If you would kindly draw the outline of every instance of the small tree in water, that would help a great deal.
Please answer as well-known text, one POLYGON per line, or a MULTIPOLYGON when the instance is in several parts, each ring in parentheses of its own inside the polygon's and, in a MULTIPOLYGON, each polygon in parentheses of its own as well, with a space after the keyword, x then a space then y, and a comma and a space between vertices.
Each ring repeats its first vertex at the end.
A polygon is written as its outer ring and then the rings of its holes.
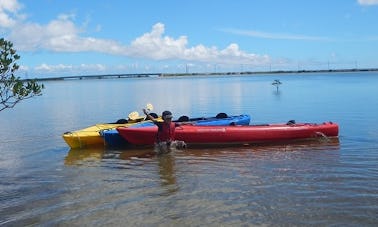
POLYGON ((25 99, 28 99, 42 94, 42 89, 44 89, 44 84, 39 84, 34 80, 28 80, 24 81, 14 75, 15 72, 19 69, 19 65, 16 64, 16 61, 20 59, 20 56, 16 54, 16 50, 13 49, 13 43, 2 38, 0 40, 0 99, 0 111, 1 111, 7 108, 13 108, 16 104, 25 99))
POLYGON ((281 80, 276 80, 278 79, 274 80, 275 81, 271 84, 275 86, 276 86, 277 91, 278 93, 279 85, 283 84, 279 81, 281 80))

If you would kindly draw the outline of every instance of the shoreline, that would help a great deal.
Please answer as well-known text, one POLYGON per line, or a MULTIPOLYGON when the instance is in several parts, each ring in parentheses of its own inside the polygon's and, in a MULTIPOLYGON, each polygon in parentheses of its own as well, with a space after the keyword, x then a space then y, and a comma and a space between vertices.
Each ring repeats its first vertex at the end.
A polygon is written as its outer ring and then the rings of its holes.
POLYGON ((248 75, 271 74, 289 74, 312 73, 325 73, 325 72, 329 73, 352 72, 377 72, 378 68, 364 68, 360 69, 339 69, 317 70, 287 70, 265 71, 254 71, 232 72, 224 72, 202 73, 146 73, 114 74, 92 75, 71 76, 53 77, 40 78, 30 79, 22 79, 22 81, 27 81, 31 80, 40 81, 46 81, 69 80, 76 80, 74 79, 83 80, 94 79, 129 78, 135 78, 158 77, 173 77, 196 76, 204 76, 227 75, 248 75))
POLYGON ((266 71, 254 71, 234 72, 228 72, 208 73, 170 73, 160 75, 162 76, 167 76, 165 77, 174 76, 190 76, 211 75, 246 75, 267 74, 289 74, 310 73, 321 73, 328 72, 332 73, 347 72, 377 72, 378 68, 365 68, 363 69, 339 69, 319 70, 286 70, 266 71))

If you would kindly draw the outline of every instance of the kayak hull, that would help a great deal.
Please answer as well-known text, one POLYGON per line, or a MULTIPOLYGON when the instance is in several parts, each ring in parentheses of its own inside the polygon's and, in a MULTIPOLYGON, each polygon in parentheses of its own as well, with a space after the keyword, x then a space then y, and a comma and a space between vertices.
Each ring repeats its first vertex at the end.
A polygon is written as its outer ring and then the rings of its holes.
POLYGON ((118 124, 120 123, 105 123, 93 125, 89 127, 82 129, 74 131, 65 132, 62 137, 67 144, 73 149, 91 147, 104 146, 104 140, 101 134, 102 131, 107 130, 114 129, 118 127, 128 127, 141 121, 145 118, 140 118, 135 120, 130 120, 126 123, 118 124))
MULTIPOLYGON (((189 144, 230 144, 261 143, 287 141, 295 140, 319 138, 320 137, 337 137, 339 128, 337 123, 327 122, 319 124, 309 123, 285 124, 248 125, 246 126, 207 126, 183 125, 176 128, 175 133, 175 139, 183 141, 189 144)), ((133 128, 128 128, 120 127, 116 129, 124 139, 135 145, 150 145, 154 144, 157 133, 157 127, 133 128)))
MULTIPOLYGON (((249 115, 242 114, 242 115, 229 116, 221 118, 217 117, 201 118, 188 118, 184 123, 192 123, 196 125, 213 125, 211 126, 220 125, 249 125, 251 118, 249 115)), ((107 147, 123 147, 131 144, 121 136, 115 128, 110 130, 106 130, 101 133, 104 138, 105 144, 107 147)), ((129 126, 129 127, 134 128, 154 127, 154 123, 150 121, 146 121, 140 123, 129 126)), ((173 122, 181 122, 183 121, 176 120, 173 122)))

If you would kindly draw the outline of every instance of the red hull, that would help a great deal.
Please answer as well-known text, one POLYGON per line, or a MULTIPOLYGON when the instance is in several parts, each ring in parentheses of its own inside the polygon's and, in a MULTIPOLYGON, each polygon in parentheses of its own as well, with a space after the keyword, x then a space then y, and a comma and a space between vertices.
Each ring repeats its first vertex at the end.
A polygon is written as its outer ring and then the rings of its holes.
MULTIPOLYGON (((338 136, 338 125, 332 122, 322 123, 323 124, 301 123, 289 125, 285 124, 253 125, 243 126, 202 126, 184 125, 176 128, 175 139, 184 141, 189 144, 214 144, 237 143, 251 143, 274 142, 290 140, 307 139, 319 137, 323 136, 332 137, 338 136)), ((152 127, 136 128, 125 128, 121 127, 117 129, 121 136, 132 144, 139 145, 151 145, 155 142, 157 131, 157 126, 152 127)))

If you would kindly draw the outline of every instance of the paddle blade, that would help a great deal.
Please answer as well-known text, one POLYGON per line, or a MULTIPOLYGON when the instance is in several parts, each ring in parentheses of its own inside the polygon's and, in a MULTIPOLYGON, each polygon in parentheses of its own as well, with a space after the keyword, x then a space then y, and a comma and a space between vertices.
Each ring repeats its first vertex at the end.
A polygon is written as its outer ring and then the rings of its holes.
POLYGON ((153 110, 153 105, 150 103, 149 102, 146 106, 146 109, 148 112, 153 110))
POLYGON ((128 118, 132 120, 136 120, 139 116, 139 113, 136 111, 132 112, 128 115, 128 118))

